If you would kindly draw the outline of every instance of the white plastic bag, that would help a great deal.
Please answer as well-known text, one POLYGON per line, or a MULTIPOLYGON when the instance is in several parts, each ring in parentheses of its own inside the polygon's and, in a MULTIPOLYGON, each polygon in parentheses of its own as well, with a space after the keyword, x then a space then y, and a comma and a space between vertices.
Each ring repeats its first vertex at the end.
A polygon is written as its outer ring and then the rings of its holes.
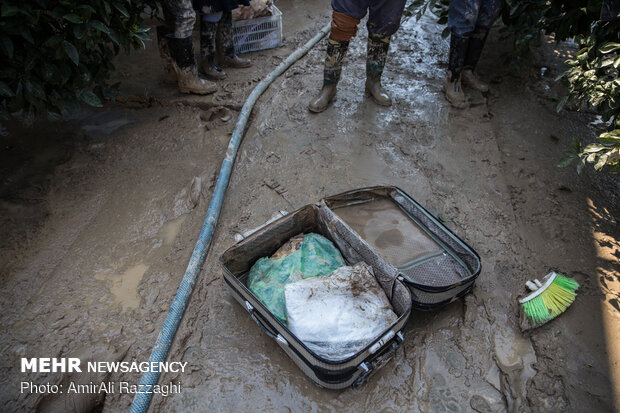
POLYGON ((340 267, 327 276, 306 279, 287 284, 285 288, 285 298, 289 329, 310 349, 319 355, 330 360, 341 360, 354 355, 380 336, 397 318, 383 290, 375 279, 372 267, 363 262, 351 266, 340 267))

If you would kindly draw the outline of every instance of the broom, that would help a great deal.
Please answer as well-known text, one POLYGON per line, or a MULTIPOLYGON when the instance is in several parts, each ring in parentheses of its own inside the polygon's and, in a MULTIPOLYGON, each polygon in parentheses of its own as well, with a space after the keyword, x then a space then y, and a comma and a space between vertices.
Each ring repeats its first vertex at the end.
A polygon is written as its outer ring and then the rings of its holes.
POLYGON ((533 292, 519 301, 523 312, 530 323, 532 328, 537 327, 555 318, 562 313, 572 304, 576 296, 575 292, 580 285, 575 280, 564 276, 555 272, 552 272, 543 277, 543 283, 536 279, 532 281, 527 281, 526 286, 533 292))

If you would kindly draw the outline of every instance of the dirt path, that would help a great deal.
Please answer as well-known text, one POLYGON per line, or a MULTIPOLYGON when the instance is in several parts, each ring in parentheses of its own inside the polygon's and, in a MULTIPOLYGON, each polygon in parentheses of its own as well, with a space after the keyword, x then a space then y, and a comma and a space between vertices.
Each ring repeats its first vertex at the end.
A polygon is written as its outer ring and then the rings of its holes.
MULTIPOLYGON (((499 62, 502 46, 494 35, 479 70, 494 81, 489 98, 472 94, 472 107, 465 111, 450 109, 440 92, 448 46, 436 25, 427 19, 407 21, 394 39, 384 81, 395 102, 390 109, 377 106, 363 95, 365 28, 352 43, 334 106, 318 116, 308 112, 305 105, 320 85, 324 42, 274 83, 259 102, 241 148, 212 246, 168 360, 188 362, 192 374, 163 375, 160 382, 181 381, 183 393, 165 398, 155 395, 152 411, 296 411, 462 412, 613 411, 620 398, 620 279, 619 180, 554 167, 573 136, 590 139, 595 135, 594 116, 571 112, 555 113, 551 99, 560 93, 552 80, 560 70, 551 44, 518 76, 510 75, 499 62), (359 389, 328 391, 313 385, 230 296, 222 280, 217 257, 234 242, 234 233, 259 225, 280 209, 291 210, 337 192, 377 184, 396 184, 437 215, 480 253, 484 267, 472 294, 435 313, 413 312, 403 345, 392 362, 359 389), (558 319, 528 336, 519 333, 515 300, 526 279, 543 276, 551 268, 568 271, 583 285, 575 305, 558 319)), ((305 13, 291 1, 281 0, 287 47, 252 55, 257 67, 234 72, 213 98, 183 97, 161 84, 155 47, 118 63, 119 73, 128 82, 129 101, 100 111, 83 111, 64 124, 27 129, 7 124, 1 155, 3 161, 0 223, 5 232, 0 242, 1 300, 1 402, 11 410, 46 406, 39 395, 19 395, 20 380, 45 381, 46 376, 19 374, 18 357, 83 355, 104 360, 146 360, 184 272, 208 204, 214 181, 238 110, 255 83, 328 21, 329 1, 311 1, 305 13)), ((133 398, 112 393, 105 398, 103 411, 125 411, 133 398)), ((139 374, 113 374, 104 379, 138 381, 139 374)))

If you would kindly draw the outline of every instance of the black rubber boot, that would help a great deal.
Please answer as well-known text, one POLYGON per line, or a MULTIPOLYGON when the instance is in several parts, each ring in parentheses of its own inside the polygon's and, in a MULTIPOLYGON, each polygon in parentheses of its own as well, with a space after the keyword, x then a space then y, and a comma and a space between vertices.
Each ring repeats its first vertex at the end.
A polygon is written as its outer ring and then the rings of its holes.
POLYGON ((461 85, 461 76, 464 66, 469 40, 469 38, 457 35, 453 32, 451 36, 448 68, 450 73, 449 73, 443 86, 446 98, 454 107, 463 108, 467 106, 466 98, 461 85))
POLYGON ((173 66, 177 76, 177 84, 181 93, 209 94, 217 91, 217 86, 213 83, 200 78, 198 75, 195 59, 191 35, 190 37, 180 39, 171 37, 167 37, 167 41, 173 63, 173 66))
POLYGON ((489 30, 484 28, 476 27, 474 31, 470 36, 467 51, 465 58, 462 79, 463 84, 481 92, 488 92, 489 88, 488 85, 476 77, 474 72, 481 55, 485 43, 488 36, 489 30))
POLYGON ((161 25, 156 27, 156 30, 158 47, 161 59, 162 59, 164 70, 164 83, 169 84, 176 84, 177 82, 176 74, 174 70, 172 60, 166 39, 169 32, 168 27, 161 25))
POLYGON ((387 57, 391 37, 373 33, 369 33, 368 38, 366 72, 367 76, 366 85, 366 92, 374 99, 377 104, 384 106, 390 106, 392 102, 391 98, 381 84, 381 78, 387 57))
POLYGON ((335 96, 336 92, 336 87, 341 75, 343 62, 349 45, 349 41, 336 41, 328 38, 327 44, 326 57, 324 65, 324 77, 322 89, 316 97, 309 103, 308 108, 311 112, 319 113, 325 110, 329 105, 335 96))
POLYGON ((216 39, 218 22, 207 22, 201 19, 200 24, 200 37, 201 69, 206 76, 214 80, 222 80, 226 78, 226 74, 215 64, 216 50, 216 39))

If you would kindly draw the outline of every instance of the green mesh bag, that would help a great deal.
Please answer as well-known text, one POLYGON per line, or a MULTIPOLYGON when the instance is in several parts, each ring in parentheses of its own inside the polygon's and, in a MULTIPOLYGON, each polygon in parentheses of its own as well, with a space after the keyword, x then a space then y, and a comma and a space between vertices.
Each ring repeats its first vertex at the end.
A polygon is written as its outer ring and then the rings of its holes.
POLYGON ((248 279, 247 286, 254 294, 271 312, 277 318, 286 325, 287 323, 284 289, 285 284, 307 278, 328 275, 338 268, 346 264, 339 250, 327 238, 314 233, 304 234, 303 241, 298 250, 280 259, 261 258, 252 266, 248 279))

